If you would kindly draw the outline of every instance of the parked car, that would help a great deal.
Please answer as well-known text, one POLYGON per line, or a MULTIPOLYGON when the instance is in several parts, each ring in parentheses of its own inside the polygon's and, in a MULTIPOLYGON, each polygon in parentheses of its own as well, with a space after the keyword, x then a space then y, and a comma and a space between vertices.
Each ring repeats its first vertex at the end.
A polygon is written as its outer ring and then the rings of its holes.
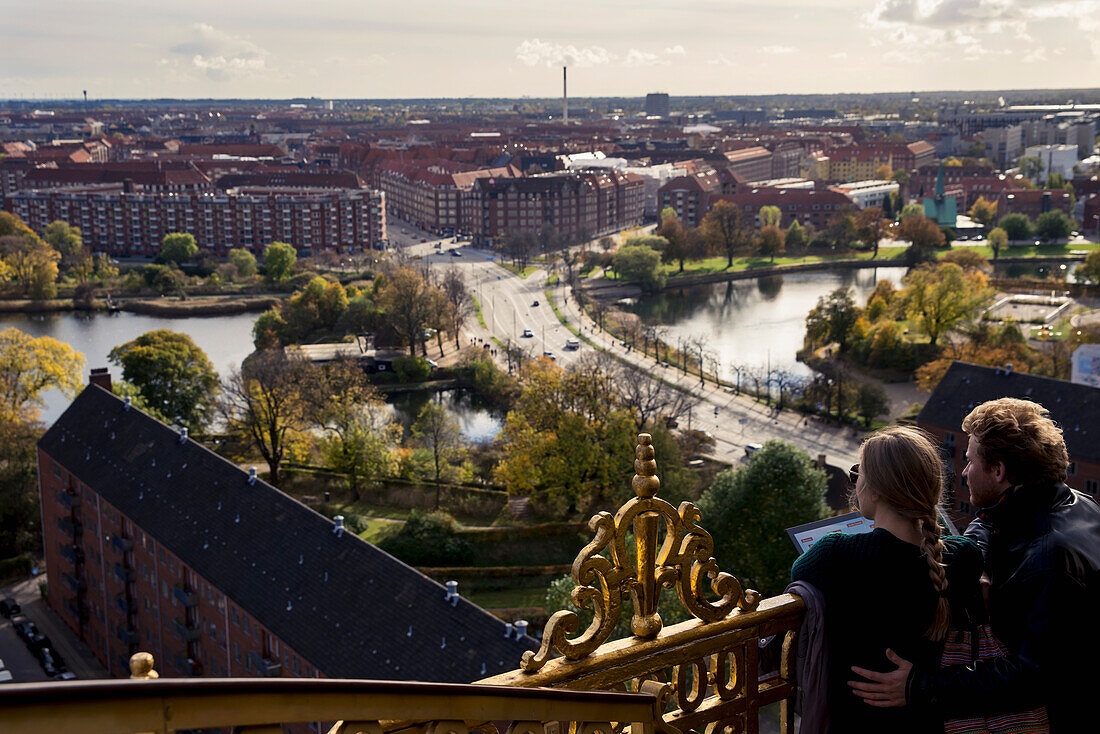
POLYGON ((547 358, 552 361, 556 361, 556 357, 552 351, 544 351, 543 356, 547 358))
POLYGON ((455 249, 451 249, 450 254, 455 257, 460 257, 463 255, 462 254, 459 250, 455 249))
POLYGON ((758 443, 751 443, 745 446, 745 453, 746 457, 750 456, 754 453, 762 448, 762 444, 758 443))
POLYGON ((534 300, 532 304, 532 307, 538 307, 540 304, 539 300, 534 300))
POLYGON ((57 681, 61 681, 76 680, 77 676, 66 668, 62 667, 60 671, 52 677, 57 681))
POLYGON ((28 638, 35 635, 39 635, 38 629, 32 621, 25 619, 20 619, 18 620, 13 620, 13 626, 17 635, 26 642, 28 638))
POLYGON ((530 338, 534 336, 534 335, 531 329, 524 329, 521 336, 524 338, 530 338))
POLYGON ((4 617, 11 618, 21 613, 21 606, 11 597, 0 600, 0 612, 4 617))
POLYGON ((32 653, 39 661, 44 663, 45 660, 49 659, 59 666, 63 666, 64 662, 59 653, 56 652, 48 638, 44 638, 46 644, 33 650, 32 653))
POLYGON ((64 667, 56 658, 51 655, 49 650, 45 650, 43 655, 39 658, 43 670, 48 676, 52 677, 60 673, 64 667))
POLYGON ((566 350, 575 350, 579 349, 580 345, 580 341, 575 337, 571 337, 566 340, 565 347, 566 350))

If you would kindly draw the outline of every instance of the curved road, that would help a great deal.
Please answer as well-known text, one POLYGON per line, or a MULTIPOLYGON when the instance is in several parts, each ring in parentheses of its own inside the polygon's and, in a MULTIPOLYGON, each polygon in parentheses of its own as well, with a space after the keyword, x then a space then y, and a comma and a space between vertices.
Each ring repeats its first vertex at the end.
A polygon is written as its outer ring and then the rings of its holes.
MULTIPOLYGON (((794 443, 814 457, 824 453, 827 463, 844 468, 857 461, 859 434, 851 428, 842 428, 787 411, 779 413, 744 396, 735 395, 708 382, 701 386, 697 376, 687 375, 626 347, 599 329, 594 322, 580 311, 575 301, 561 285, 553 287, 553 296, 563 317, 582 332, 585 339, 577 351, 564 350, 566 341, 572 334, 556 317, 544 293, 547 272, 539 270, 523 279, 495 263, 489 253, 466 246, 446 245, 457 250, 461 256, 449 255, 449 249, 436 250, 432 242, 415 249, 434 267, 459 267, 464 273, 468 287, 480 303, 487 330, 483 330, 474 320, 468 332, 487 341, 493 336, 502 341, 510 338, 534 357, 550 351, 563 367, 573 363, 596 346, 650 374, 666 381, 693 395, 699 402, 683 426, 706 431, 716 439, 715 458, 734 463, 744 458, 746 445, 776 438, 794 443), (526 328, 534 335, 525 339, 522 335, 526 328)), ((498 361, 504 361, 498 352, 498 361)))

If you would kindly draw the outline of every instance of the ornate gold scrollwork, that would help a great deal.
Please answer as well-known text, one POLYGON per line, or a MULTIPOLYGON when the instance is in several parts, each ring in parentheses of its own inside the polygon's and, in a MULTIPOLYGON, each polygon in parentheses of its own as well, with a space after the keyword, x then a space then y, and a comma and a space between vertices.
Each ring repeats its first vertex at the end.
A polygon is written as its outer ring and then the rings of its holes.
POLYGON ((637 638, 654 638, 664 626, 657 609, 661 588, 675 588, 681 604, 695 617, 706 622, 718 621, 736 609, 754 611, 762 598, 758 592, 744 589, 735 577, 720 571, 713 556, 713 538, 697 522, 702 515, 691 502, 683 502, 678 509, 656 495, 660 485, 651 435, 639 434, 634 465, 636 474, 631 483, 636 496, 627 501, 614 516, 602 511, 589 520, 589 529, 596 535, 573 562, 572 577, 577 586, 571 591, 571 599, 578 608, 593 610, 593 621, 578 638, 566 638, 578 630, 579 616, 570 609, 553 613, 546 626, 540 650, 524 653, 520 667, 529 672, 540 670, 554 650, 572 661, 583 658, 607 641, 620 617, 623 594, 629 594, 634 611, 630 628, 637 638), (626 535, 633 531, 635 559, 632 565, 626 549, 626 535), (704 578, 718 599, 712 602, 705 597, 704 578), (665 538, 658 550, 656 541, 663 521, 665 538), (610 559, 600 554, 606 550, 610 552, 610 559))

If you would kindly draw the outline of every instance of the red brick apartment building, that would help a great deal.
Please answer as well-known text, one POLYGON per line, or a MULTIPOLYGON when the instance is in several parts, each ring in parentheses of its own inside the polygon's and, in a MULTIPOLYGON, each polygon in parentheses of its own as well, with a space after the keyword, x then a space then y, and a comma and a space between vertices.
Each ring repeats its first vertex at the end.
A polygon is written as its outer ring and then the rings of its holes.
POLYGON ((491 244, 511 233, 527 232, 536 234, 547 231, 570 238, 598 236, 640 224, 644 214, 644 181, 639 175, 601 170, 550 174, 521 178, 479 178, 462 200, 462 217, 459 228, 469 233, 476 244, 491 244))
MULTIPOLYGON (((535 647, 534 641, 472 604, 283 493, 93 384, 81 393, 38 443, 38 468, 49 605, 90 648, 112 676, 128 676, 128 657, 139 650, 153 653, 161 676, 315 677, 468 682, 516 668, 523 652, 535 647)), ((109 384, 106 370, 92 379, 109 384)))
POLYGON ((843 194, 829 189, 802 189, 763 187, 740 193, 713 197, 711 205, 717 201, 727 201, 740 209, 744 220, 753 222, 756 227, 760 227, 759 212, 765 206, 777 206, 782 214, 781 226, 787 228, 795 219, 802 225, 820 229, 826 227, 832 219, 841 213, 854 209, 851 200, 843 194))
POLYGON ((1008 214, 1018 213, 1033 219, 1046 212, 1054 210, 1059 210, 1072 217, 1071 194, 1063 189, 1048 189, 1046 190, 1003 190, 996 199, 998 218, 1008 214))
POLYGON ((694 170, 671 179, 658 189, 658 210, 662 211, 667 208, 673 209, 681 223, 687 227, 694 227, 699 225, 712 205, 712 200, 723 195, 736 193, 744 188, 745 180, 725 167, 714 167, 704 164, 694 170))
POLYGON ((951 365, 930 396, 917 418, 917 425, 932 435, 940 444, 949 489, 944 503, 957 523, 964 525, 974 518, 974 510, 962 471, 966 465, 967 438, 961 427, 964 417, 978 404, 1004 397, 1027 399, 1041 404, 1061 427, 1071 463, 1067 484, 1100 500, 1100 388, 1016 372, 1009 365, 1003 368, 985 367, 956 361, 951 365))
POLYGON ((20 216, 34 231, 42 232, 51 221, 62 220, 81 229, 85 244, 93 250, 119 256, 155 255, 166 233, 185 232, 193 234, 201 250, 221 255, 236 247, 258 252, 275 240, 287 242, 303 252, 330 250, 353 251, 383 248, 386 238, 384 196, 380 192, 364 189, 317 189, 242 187, 231 193, 135 193, 128 184, 122 184, 24 191, 4 197, 4 209, 20 216))
POLYGON ((392 162, 382 166, 376 175, 381 190, 385 193, 388 213, 422 228, 439 234, 463 231, 461 201, 463 193, 469 191, 480 178, 504 179, 519 177, 522 173, 512 166, 474 169, 450 162, 442 162, 427 166, 415 160, 414 162, 392 162))

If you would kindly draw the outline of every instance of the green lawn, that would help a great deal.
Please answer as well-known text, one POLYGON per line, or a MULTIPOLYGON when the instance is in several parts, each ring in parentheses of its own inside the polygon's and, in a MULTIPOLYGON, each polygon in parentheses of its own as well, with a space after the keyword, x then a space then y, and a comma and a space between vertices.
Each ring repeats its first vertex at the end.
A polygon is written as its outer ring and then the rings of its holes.
POLYGON ((487 327, 482 311, 480 304, 475 297, 471 296, 475 309, 479 325, 480 325, 482 329, 487 329, 487 327))
POLYGON ((526 278, 532 273, 539 269, 539 266, 529 264, 523 268, 511 263, 504 262, 500 262, 499 265, 519 276, 522 278, 526 278))

